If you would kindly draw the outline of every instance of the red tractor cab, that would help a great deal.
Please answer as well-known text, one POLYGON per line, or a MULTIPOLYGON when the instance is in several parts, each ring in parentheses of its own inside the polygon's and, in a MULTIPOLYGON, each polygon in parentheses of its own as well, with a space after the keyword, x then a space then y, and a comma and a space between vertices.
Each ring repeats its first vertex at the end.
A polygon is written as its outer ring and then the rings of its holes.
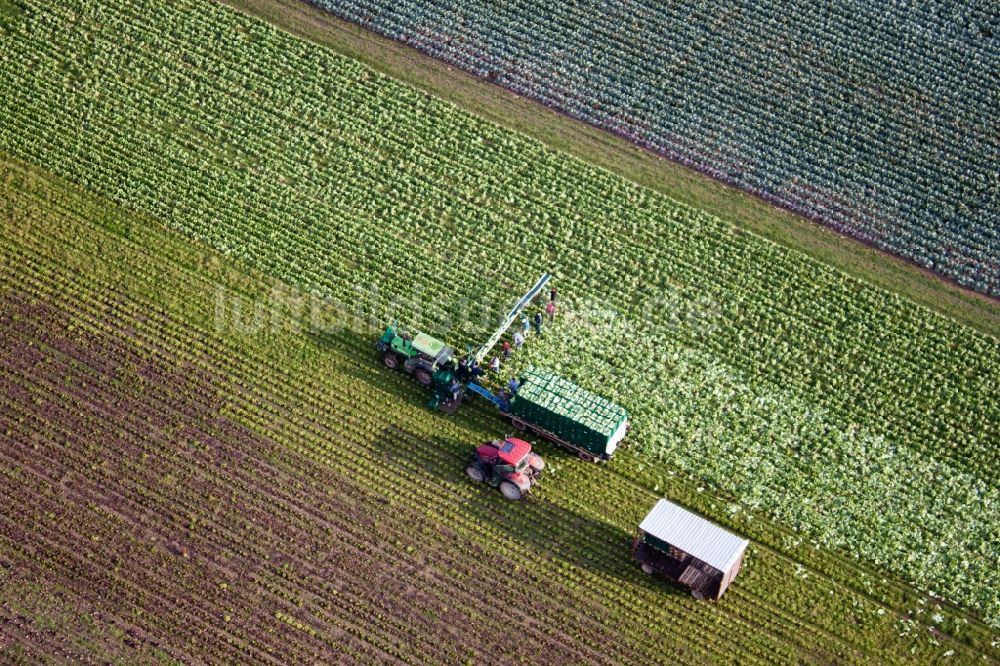
POLYGON ((544 462, 541 457, 531 451, 531 444, 518 438, 506 438, 485 443, 477 448, 466 469, 467 474, 474 482, 488 482, 491 486, 499 488, 504 497, 510 500, 517 500, 522 498, 538 480, 544 468, 544 462))

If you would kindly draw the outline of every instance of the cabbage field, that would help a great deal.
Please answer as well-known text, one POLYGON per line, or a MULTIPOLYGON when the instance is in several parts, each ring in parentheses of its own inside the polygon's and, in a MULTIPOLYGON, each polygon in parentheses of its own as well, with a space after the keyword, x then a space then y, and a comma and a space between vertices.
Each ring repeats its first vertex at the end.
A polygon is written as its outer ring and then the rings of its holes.
POLYGON ((695 0, 610 3, 593 1, 493 2, 486 0, 311 0, 320 7, 663 154, 983 292, 1000 296, 1000 131, 1000 108, 995 95, 1000 86, 1000 21, 989 2, 784 2, 695 0))
POLYGON ((217 326, 218 294, 257 301, 289 286, 223 261, 209 248, 166 230, 159 221, 122 208, 26 165, 0 162, 0 195, 5 213, 0 248, 0 490, 8 501, 0 503, 0 659, 6 663, 74 662, 191 663, 405 662, 413 664, 516 661, 522 653, 508 633, 530 642, 532 663, 766 664, 807 658, 820 663, 956 663, 996 656, 995 632, 960 610, 810 543, 760 514, 728 514, 724 497, 700 491, 686 476, 657 487, 637 478, 633 460, 599 467, 542 445, 549 472, 531 500, 517 506, 468 482, 462 467, 473 443, 497 434, 496 415, 472 408, 453 418, 429 412, 424 392, 400 375, 385 372, 371 353, 372 330, 339 329, 305 334, 293 308, 279 311, 279 325, 253 333, 217 326), (720 604, 705 605, 640 573, 628 557, 632 532, 647 510, 664 492, 754 538, 744 571, 720 604), (500 604, 494 591, 498 574, 514 579, 500 604))
POLYGON ((512 662, 521 652, 491 629, 499 623, 524 636, 537 663, 918 663, 997 660, 1000 619, 1000 341, 919 306, 398 83, 358 63, 213 3, 142 0, 22 2, 0 19, 0 201, 4 211, 0 281, 3 400, 0 492, 12 499, 0 512, 0 649, 32 664, 43 654, 82 660, 253 662, 408 661, 414 663, 512 662), (627 445, 605 466, 588 465, 539 443, 549 465, 538 493, 518 506, 468 483, 462 470, 471 443, 497 435, 504 426, 487 408, 470 406, 451 417, 425 409, 428 396, 406 378, 381 368, 371 343, 393 316, 461 347, 482 340, 499 310, 548 269, 560 291, 558 315, 509 365, 548 367, 629 409, 632 426, 627 445), (719 604, 703 604, 639 573, 629 558, 629 541, 644 512, 665 495, 752 539, 746 568, 719 604), (497 571, 517 581, 504 605, 495 596, 497 571))

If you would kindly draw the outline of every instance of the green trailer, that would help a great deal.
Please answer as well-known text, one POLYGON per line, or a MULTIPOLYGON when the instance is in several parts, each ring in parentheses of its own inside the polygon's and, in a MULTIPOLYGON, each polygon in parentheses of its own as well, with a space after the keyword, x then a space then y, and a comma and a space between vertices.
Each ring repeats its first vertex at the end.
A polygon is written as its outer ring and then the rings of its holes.
POLYGON ((521 385, 506 405, 501 405, 501 411, 510 418, 515 430, 530 431, 576 453, 586 461, 605 461, 609 459, 625 436, 629 426, 628 415, 625 409, 603 397, 597 395, 556 374, 532 368, 523 374, 521 385))

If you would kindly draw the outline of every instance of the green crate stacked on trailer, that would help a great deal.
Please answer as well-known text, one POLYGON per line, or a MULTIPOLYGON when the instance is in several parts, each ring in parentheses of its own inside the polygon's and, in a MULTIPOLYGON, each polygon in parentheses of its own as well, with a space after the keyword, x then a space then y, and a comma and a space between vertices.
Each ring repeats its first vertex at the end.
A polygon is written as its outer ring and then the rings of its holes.
POLYGON ((570 445, 584 449, 598 457, 609 458, 625 435, 628 424, 628 415, 625 409, 603 397, 594 394, 568 380, 553 373, 532 368, 522 375, 522 383, 510 405, 510 414, 528 424, 544 429, 570 445))

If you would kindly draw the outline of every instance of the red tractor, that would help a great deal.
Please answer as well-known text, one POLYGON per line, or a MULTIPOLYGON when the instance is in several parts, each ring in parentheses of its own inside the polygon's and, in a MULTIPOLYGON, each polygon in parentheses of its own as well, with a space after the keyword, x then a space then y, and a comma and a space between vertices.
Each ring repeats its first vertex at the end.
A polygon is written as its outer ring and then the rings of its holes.
POLYGON ((491 486, 499 488, 504 497, 510 500, 520 500, 540 478, 544 465, 543 459, 531 451, 531 444, 518 438, 506 438, 485 443, 477 448, 468 465, 466 471, 470 478, 477 482, 488 482, 491 486))

